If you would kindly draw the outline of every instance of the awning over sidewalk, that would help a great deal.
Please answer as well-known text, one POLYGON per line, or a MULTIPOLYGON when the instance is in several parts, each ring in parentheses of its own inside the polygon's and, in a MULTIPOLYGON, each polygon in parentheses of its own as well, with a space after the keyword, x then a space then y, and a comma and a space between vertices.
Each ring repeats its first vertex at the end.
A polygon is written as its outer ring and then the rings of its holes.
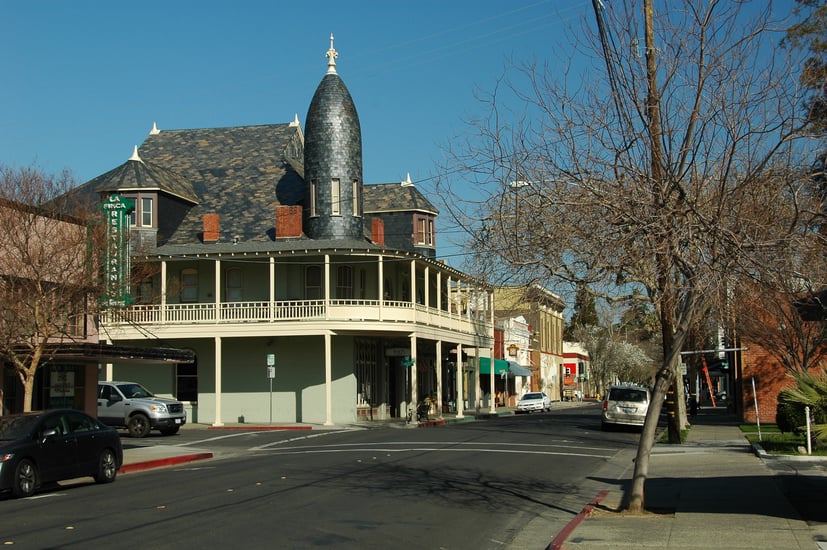
POLYGON ((512 375, 517 376, 530 376, 532 375, 531 371, 513 361, 507 361, 509 368, 512 375))
MULTIPOLYGON (((509 374, 515 376, 531 376, 531 371, 513 361, 508 361, 500 359, 494 359, 494 371, 495 375, 500 376, 509 374)), ((490 366, 491 360, 487 357, 480 357, 480 375, 490 375, 490 366)))
MULTIPOLYGON (((499 359, 494 359, 494 375, 500 376, 509 372, 509 365, 507 361, 499 359)), ((490 365, 491 361, 489 357, 480 357, 480 375, 490 375, 491 371, 490 365)))

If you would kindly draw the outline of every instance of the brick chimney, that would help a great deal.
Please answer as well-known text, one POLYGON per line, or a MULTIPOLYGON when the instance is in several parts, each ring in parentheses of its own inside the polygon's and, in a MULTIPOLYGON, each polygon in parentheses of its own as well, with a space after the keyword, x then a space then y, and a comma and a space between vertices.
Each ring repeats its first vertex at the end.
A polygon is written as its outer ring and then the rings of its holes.
POLYGON ((284 238, 297 238, 302 236, 302 206, 284 206, 280 205, 276 206, 275 239, 284 238))
POLYGON ((213 243, 219 240, 220 219, 220 215, 216 213, 208 213, 203 215, 202 219, 203 223, 203 243, 213 243))
POLYGON ((384 229, 384 221, 379 218, 371 218, 371 241, 380 246, 385 246, 384 229))

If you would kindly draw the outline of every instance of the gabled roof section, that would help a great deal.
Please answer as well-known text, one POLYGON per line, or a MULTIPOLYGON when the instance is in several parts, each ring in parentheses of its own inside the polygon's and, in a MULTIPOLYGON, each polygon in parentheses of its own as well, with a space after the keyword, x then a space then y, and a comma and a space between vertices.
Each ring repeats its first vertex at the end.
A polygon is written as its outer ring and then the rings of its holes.
POLYGON ((144 162, 138 156, 136 147, 136 152, 127 162, 92 180, 87 184, 96 192, 119 193, 121 192, 157 190, 178 197, 193 204, 199 204, 199 198, 190 182, 180 174, 150 162, 144 162))
POLYGON ((280 205, 294 206, 302 203, 304 196, 304 182, 300 174, 303 152, 301 130, 297 124, 281 124, 182 130, 163 130, 149 135, 139 149, 140 156, 143 160, 181 174, 192 183, 193 188, 200 199, 199 205, 191 210, 167 242, 171 244, 195 244, 200 242, 203 213, 217 213, 220 217, 220 233, 223 240, 237 238, 241 241, 271 241, 275 222, 275 206, 280 205))
POLYGON ((414 186, 405 182, 399 183, 373 184, 364 186, 364 210, 366 214, 374 214, 398 211, 416 211, 438 215, 438 211, 430 201, 414 186))

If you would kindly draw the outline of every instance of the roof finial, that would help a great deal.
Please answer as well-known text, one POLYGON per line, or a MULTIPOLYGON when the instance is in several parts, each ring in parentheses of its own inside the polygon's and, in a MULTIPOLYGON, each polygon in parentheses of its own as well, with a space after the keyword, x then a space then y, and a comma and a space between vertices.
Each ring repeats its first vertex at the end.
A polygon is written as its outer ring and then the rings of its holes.
POLYGON ((403 186, 412 186, 413 184, 410 175, 410 174, 408 171, 406 180, 402 181, 401 184, 403 186))
POLYGON ((155 135, 159 133, 160 133, 160 131, 157 127, 156 122, 153 122, 153 126, 150 132, 150 135, 155 135))
POLYGON ((135 144, 134 149, 132 155, 128 160, 132 161, 136 161, 143 162, 138 153, 138 148, 135 144))
POLYGON ((327 74, 336 74, 336 68, 335 70, 336 61, 335 61, 338 56, 338 52, 334 48, 334 36, 331 32, 330 39, 330 49, 326 52, 326 56, 328 59, 328 69, 327 74))

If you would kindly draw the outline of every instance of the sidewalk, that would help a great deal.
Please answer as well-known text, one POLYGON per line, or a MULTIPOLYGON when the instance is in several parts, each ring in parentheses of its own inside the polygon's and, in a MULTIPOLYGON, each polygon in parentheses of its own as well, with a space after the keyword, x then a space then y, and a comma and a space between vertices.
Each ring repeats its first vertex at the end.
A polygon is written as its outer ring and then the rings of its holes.
POLYGON ((720 548, 827 549, 827 530, 827 524, 805 521, 782 491, 780 479, 755 453, 739 429, 737 419, 723 408, 702 408, 696 416, 690 418, 691 428, 685 445, 656 445, 651 457, 645 492, 645 515, 633 516, 622 513, 624 493, 634 472, 631 463, 620 479, 600 479, 606 489, 597 494, 592 502, 561 531, 547 548, 554 549, 720 548))

